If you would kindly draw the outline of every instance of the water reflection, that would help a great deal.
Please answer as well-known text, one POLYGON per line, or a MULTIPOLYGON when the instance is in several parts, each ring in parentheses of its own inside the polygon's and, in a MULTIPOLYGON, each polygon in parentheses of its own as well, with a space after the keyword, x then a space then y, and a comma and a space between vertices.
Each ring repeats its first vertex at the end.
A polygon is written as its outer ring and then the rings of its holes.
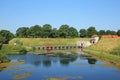
POLYGON ((41 63, 41 61, 35 61, 34 64, 35 66, 39 66, 41 63))
POLYGON ((46 67, 50 67, 51 65, 51 60, 47 59, 49 60, 43 60, 43 65, 46 67))
POLYGON ((74 62, 77 58, 77 56, 73 56, 68 58, 66 58, 62 56, 63 57, 59 56, 61 57, 56 57, 43 55, 29 54, 24 54, 20 55, 9 55, 8 58, 12 61, 17 61, 24 60, 26 64, 31 64, 35 66, 38 66, 42 64, 44 65, 42 66, 49 67, 52 65, 52 62, 55 63, 59 62, 61 65, 69 65, 70 62, 74 62))
POLYGON ((61 65, 63 65, 67 66, 69 63, 70 62, 69 59, 61 59, 60 62, 61 65))
POLYGON ((88 58, 88 63, 91 64, 96 64, 97 60, 93 58, 88 58))

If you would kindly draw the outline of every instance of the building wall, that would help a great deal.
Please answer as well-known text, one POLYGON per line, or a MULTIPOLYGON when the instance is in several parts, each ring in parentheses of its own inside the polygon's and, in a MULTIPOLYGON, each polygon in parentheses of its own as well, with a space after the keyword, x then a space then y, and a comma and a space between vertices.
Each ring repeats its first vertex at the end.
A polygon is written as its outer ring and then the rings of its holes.
POLYGON ((116 35, 102 35, 102 38, 120 38, 120 36, 116 35))

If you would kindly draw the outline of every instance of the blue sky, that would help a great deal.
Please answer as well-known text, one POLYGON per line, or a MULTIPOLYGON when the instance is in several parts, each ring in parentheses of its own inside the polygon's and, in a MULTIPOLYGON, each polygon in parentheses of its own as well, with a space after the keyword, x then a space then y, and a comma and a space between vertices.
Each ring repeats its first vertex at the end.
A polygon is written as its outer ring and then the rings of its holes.
POLYGON ((70 26, 75 27, 78 31, 83 28, 86 29, 91 26, 97 27, 95 28, 98 30, 113 30, 118 31, 116 30, 120 29, 120 0, 0 0, 0 30, 3 29, 9 30, 14 33, 15 33, 18 28, 21 27, 29 27, 37 24, 43 26, 41 25, 47 24, 51 24, 53 28, 58 28, 63 24, 67 24, 70 26))

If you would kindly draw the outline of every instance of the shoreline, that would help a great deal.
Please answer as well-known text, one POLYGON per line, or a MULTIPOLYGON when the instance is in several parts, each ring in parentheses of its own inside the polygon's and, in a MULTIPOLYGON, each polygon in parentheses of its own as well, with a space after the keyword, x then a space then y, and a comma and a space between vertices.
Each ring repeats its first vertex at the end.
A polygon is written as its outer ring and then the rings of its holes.
POLYGON ((120 57, 115 55, 110 54, 102 52, 100 52, 88 49, 84 49, 86 50, 82 51, 88 54, 92 54, 91 55, 99 60, 104 61, 102 62, 107 62, 115 66, 120 69, 120 57))

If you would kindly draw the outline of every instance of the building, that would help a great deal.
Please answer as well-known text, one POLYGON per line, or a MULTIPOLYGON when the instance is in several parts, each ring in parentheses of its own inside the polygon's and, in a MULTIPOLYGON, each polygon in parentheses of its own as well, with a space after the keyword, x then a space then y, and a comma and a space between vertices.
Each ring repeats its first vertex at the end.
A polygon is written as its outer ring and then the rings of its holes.
POLYGON ((90 43, 94 44, 98 42, 99 38, 99 36, 97 35, 92 35, 90 42, 90 43))
POLYGON ((116 35, 102 35, 101 38, 120 38, 120 36, 116 35))

